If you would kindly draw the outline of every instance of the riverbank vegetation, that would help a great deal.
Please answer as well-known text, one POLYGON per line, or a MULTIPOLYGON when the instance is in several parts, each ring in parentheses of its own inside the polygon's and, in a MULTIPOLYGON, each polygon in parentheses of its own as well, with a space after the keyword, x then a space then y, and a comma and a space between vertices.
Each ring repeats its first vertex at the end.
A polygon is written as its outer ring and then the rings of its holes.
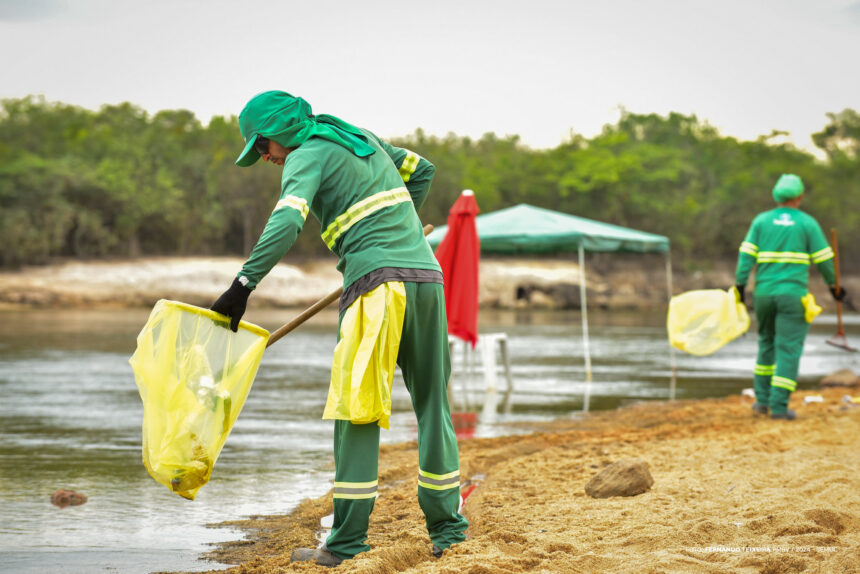
MULTIPOLYGON (((531 150, 516 137, 488 134, 476 140, 451 134, 441 138, 418 131, 391 142, 414 150, 437 164, 437 178, 421 214, 423 221, 443 225, 449 208, 463 188, 473 189, 483 213, 523 202, 668 236, 672 242, 675 263, 688 269, 707 268, 714 259, 732 260, 753 216, 773 205, 769 190, 783 171, 799 174, 807 185, 806 209, 815 215, 825 229, 838 227, 842 245, 860 244, 860 113, 847 109, 831 115, 813 139, 823 159, 784 142, 784 133, 777 131, 746 142, 725 135, 695 116, 671 113, 666 116, 623 112, 619 120, 591 139, 572 132, 565 142, 553 149, 531 150)), ((159 255, 246 255, 261 231, 279 193, 280 169, 271 165, 242 170, 233 164, 242 144, 235 117, 214 117, 206 126, 188 110, 169 110, 150 114, 130 103, 106 106, 96 111, 34 97, 0 101, 0 264, 0 268, 45 262, 54 257, 87 257, 159 255)), ((317 222, 310 217, 295 249, 308 256, 325 255, 317 222)), ((860 251, 842 255, 846 271, 860 269, 860 251)))

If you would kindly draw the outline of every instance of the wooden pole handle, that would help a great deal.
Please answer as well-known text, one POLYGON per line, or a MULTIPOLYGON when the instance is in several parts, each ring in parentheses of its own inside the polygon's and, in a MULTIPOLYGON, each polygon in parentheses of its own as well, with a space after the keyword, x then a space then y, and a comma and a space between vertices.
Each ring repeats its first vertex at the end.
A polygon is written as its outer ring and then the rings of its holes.
MULTIPOLYGON (((288 323, 279 328, 270 335, 266 346, 267 348, 287 334, 302 324, 335 301, 339 299, 343 291, 342 286, 336 290, 325 296, 301 313, 288 323)), ((423 229, 425 237, 433 231, 433 225, 427 224, 423 229)))
MULTIPOLYGON (((838 295, 840 291, 840 279, 838 243, 837 233, 835 228, 831 228, 832 247, 834 254, 835 291, 838 295)), ((844 337, 844 333, 842 321, 842 302, 838 298, 836 301, 837 313, 837 334, 844 337)))
POLYGON ((837 233, 835 228, 831 228, 832 247, 834 254, 835 287, 838 294, 840 288, 839 267, 839 263, 838 240, 837 233))

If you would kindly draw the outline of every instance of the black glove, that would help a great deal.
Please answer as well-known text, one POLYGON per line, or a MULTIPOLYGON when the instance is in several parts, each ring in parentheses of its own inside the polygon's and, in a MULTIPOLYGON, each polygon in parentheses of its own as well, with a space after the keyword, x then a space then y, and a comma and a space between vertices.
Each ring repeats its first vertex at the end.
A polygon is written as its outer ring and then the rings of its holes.
POLYGON ((830 291, 835 301, 843 301, 847 294, 845 289, 842 287, 839 288, 839 291, 837 291, 835 286, 830 286, 830 291))
POLYGON ((246 309, 247 301, 250 294, 252 291, 240 283, 238 279, 235 278, 229 289, 222 294, 212 305, 210 309, 214 311, 230 318, 230 328, 233 332, 237 332, 239 323, 246 309))
POLYGON ((736 287, 740 303, 745 305, 745 285, 737 284, 734 286, 736 287))

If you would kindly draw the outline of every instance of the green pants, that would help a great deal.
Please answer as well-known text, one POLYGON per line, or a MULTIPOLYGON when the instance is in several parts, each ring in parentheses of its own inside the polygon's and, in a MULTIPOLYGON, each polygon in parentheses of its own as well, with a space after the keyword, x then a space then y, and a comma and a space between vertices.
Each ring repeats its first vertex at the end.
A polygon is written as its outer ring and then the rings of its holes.
POLYGON ((759 336, 757 363, 754 370, 754 386, 757 402, 770 407, 772 413, 786 413, 791 392, 796 390, 799 365, 805 339, 809 326, 805 319, 804 308, 799 295, 755 295, 754 304, 759 336))
MULTIPOLYGON (((447 397, 447 386, 451 368, 448 343, 444 292, 442 284, 404 282, 407 303, 397 363, 401 369, 417 417, 419 459, 418 482, 418 502, 425 516, 427 529, 433 544, 443 549, 464 540, 468 522, 459 512, 459 461, 457 441, 452 422, 447 397)), ((371 548, 366 542, 369 518, 374 506, 377 488, 380 427, 376 423, 358 424, 336 419, 334 440, 335 475, 333 528, 326 541, 326 547, 338 557, 348 559, 371 548)))

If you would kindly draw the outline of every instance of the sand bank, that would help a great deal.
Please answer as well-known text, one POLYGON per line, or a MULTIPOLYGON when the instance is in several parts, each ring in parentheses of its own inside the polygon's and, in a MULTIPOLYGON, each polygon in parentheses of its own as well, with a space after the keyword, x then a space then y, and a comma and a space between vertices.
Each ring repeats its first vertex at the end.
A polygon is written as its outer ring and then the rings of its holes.
MULTIPOLYGON (((374 549, 338 567, 335 572, 386 574, 395 572, 452 574, 618 572, 753 573, 814 572, 843 573, 860 572, 860 408, 840 401, 845 394, 860 395, 857 387, 794 393, 791 405, 801 417, 795 422, 774 421, 750 412, 751 399, 740 397, 697 401, 651 402, 534 427, 533 435, 461 441, 461 470, 464 483, 478 485, 466 499, 463 511, 470 521, 468 539, 434 560, 416 497, 417 450, 414 443, 382 447, 380 467, 380 492, 372 518, 368 542, 374 549), (605 466, 625 457, 645 459, 655 482, 649 492, 636 496, 594 500, 584 493, 585 483, 605 466), (822 395, 824 403, 803 404, 804 396, 822 395)), ((224 545, 211 555, 238 565, 230 573, 332 572, 316 565, 288 563, 292 548, 315 545, 321 518, 332 511, 330 496, 304 502, 289 516, 258 517, 229 524, 247 530, 247 539, 224 545)))

